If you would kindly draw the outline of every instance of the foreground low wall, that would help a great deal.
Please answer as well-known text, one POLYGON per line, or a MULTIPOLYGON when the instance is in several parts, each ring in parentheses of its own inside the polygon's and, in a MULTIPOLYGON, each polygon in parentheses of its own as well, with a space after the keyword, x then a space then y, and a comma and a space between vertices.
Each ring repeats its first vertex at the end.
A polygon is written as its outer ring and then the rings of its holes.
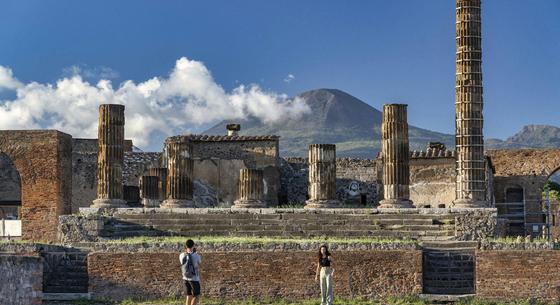
POLYGON ((6 255, 0 255, 0 304, 13 305, 29 305, 42 304, 42 290, 43 268, 42 258, 34 256, 6 255))
MULTIPOLYGON (((201 273, 202 293, 207 296, 226 299, 239 298, 254 298, 258 299, 271 298, 301 299, 319 296, 319 286, 314 280, 315 273, 314 252, 306 251, 284 251, 280 252, 260 251, 240 251, 236 252, 214 252, 202 253, 203 267, 201 273)), ((106 297, 115 299, 138 298, 153 298, 183 295, 184 290, 181 278, 178 253, 110 253, 94 252, 88 256, 89 290, 93 297, 100 298, 106 297)), ((397 295, 417 294, 421 292, 422 270, 422 256, 420 250, 371 250, 369 251, 357 251, 337 252, 334 257, 335 265, 335 294, 340 296, 357 297, 379 297, 397 295)))
POLYGON ((533 298, 548 301, 553 301, 557 302, 560 298, 560 251, 556 250, 495 250, 491 251, 477 251, 476 256, 476 291, 478 297, 490 299, 511 300, 533 298))

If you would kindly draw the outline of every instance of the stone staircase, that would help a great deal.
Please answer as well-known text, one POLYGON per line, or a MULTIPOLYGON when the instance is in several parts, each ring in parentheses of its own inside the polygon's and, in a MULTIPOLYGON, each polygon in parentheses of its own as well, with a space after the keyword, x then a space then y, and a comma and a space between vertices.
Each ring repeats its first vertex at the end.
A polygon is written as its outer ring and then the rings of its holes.
POLYGON ((465 297, 474 295, 475 291, 475 250, 477 246, 477 242, 451 241, 432 241, 423 243, 423 289, 424 297, 428 299, 440 300, 451 299, 458 297, 465 297))
POLYGON ((115 215, 106 222, 101 233, 101 237, 116 238, 122 238, 138 236, 271 236, 294 237, 316 237, 320 236, 402 238, 420 240, 450 240, 454 238, 455 232, 455 220, 453 215, 443 214, 328 214, 302 213, 255 214, 247 213, 217 214, 142 213, 115 215))
POLYGON ((41 254, 44 259, 43 292, 47 294, 82 294, 88 292, 87 254, 87 250, 76 248, 64 248, 64 251, 58 252, 44 252, 41 254))

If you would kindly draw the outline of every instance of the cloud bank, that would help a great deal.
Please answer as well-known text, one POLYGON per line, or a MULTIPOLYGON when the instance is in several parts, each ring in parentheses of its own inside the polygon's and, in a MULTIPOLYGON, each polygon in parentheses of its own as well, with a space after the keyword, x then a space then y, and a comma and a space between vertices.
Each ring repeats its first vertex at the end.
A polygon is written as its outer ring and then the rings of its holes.
POLYGON ((289 99, 286 95, 266 91, 255 85, 241 85, 229 92, 225 91, 213 78, 210 72, 203 63, 183 57, 176 61, 175 66, 167 77, 155 77, 137 84, 129 80, 123 82, 115 88, 110 80, 102 79, 95 84, 88 83, 78 68, 73 75, 60 79, 54 84, 32 82, 23 84, 14 75, 11 69, 0 65, 0 91, 12 91, 16 93, 15 98, 11 100, 0 100, 0 129, 56 129, 70 134, 76 137, 86 137, 95 138, 97 133, 98 105, 105 103, 125 104, 125 136, 141 147, 161 145, 152 141, 151 136, 157 132, 166 135, 180 134, 192 128, 205 124, 228 119, 241 119, 252 116, 267 124, 280 122, 288 118, 296 118, 309 111, 308 106, 299 99, 289 99))

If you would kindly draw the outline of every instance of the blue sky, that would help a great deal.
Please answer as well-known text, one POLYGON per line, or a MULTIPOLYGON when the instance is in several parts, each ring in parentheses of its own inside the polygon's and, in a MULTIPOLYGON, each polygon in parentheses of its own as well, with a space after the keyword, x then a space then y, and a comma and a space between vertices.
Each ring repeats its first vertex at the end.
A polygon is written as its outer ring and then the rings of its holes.
MULTIPOLYGON (((6 0, 0 2, 0 66, 9 67, 20 82, 55 83, 78 68, 84 79, 94 83, 100 78, 109 78, 116 88, 121 81, 130 80, 139 83, 157 76, 167 77, 181 57, 202 62, 211 73, 215 81, 228 92, 242 84, 256 84, 264 90, 291 95, 315 88, 339 88, 380 109, 382 104, 390 102, 409 103, 409 122, 417 126, 447 133, 454 133, 454 106, 455 0, 334 1, 324 0, 309 1, 299 0, 265 1, 250 0, 196 1, 135 1, 6 0)), ((560 102, 560 0, 485 0, 483 4, 483 63, 485 94, 485 136, 503 138, 513 134, 526 124, 549 124, 560 126, 557 106, 560 102)), ((10 98, 16 93, 4 92, 0 97, 10 98)))

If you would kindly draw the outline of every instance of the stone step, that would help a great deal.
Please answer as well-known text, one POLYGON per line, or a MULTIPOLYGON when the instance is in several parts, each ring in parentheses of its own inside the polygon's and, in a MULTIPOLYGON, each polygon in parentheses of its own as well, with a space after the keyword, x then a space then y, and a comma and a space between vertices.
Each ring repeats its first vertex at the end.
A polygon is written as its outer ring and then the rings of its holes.
POLYGON ((193 219, 219 220, 226 219, 236 219, 240 220, 247 219, 274 220, 316 220, 325 219, 340 220, 338 219, 361 220, 425 220, 454 221, 454 215, 444 214, 317 214, 313 213, 305 214, 295 214, 291 213, 279 214, 255 214, 243 213, 221 214, 191 214, 169 213, 158 213, 154 214, 117 214, 113 218, 124 221, 130 221, 140 219, 188 220, 193 219))
POLYGON ((308 237, 331 236, 346 237, 373 237, 408 238, 417 239, 421 237, 429 239, 433 239, 441 237, 446 238, 453 238, 454 232, 450 230, 432 231, 415 231, 393 230, 374 230, 370 231, 356 230, 342 230, 316 230, 298 231, 258 230, 242 230, 238 231, 224 230, 220 231, 216 230, 211 231, 207 230, 194 230, 180 229, 173 231, 169 231, 165 232, 152 230, 137 230, 115 231, 109 237, 120 238, 143 236, 168 236, 172 235, 179 236, 190 236, 194 237, 207 236, 263 236, 308 237))
POLYGON ((89 300, 90 298, 90 294, 88 293, 43 293, 43 300, 46 301, 64 301, 83 300, 89 300))
POLYGON ((87 293, 88 291, 88 285, 76 285, 78 286, 72 285, 51 285, 47 286, 44 286, 44 292, 49 293, 87 293))
POLYGON ((453 250, 463 251, 464 250, 475 250, 478 246, 478 241, 427 241, 420 244, 424 249, 453 250))

